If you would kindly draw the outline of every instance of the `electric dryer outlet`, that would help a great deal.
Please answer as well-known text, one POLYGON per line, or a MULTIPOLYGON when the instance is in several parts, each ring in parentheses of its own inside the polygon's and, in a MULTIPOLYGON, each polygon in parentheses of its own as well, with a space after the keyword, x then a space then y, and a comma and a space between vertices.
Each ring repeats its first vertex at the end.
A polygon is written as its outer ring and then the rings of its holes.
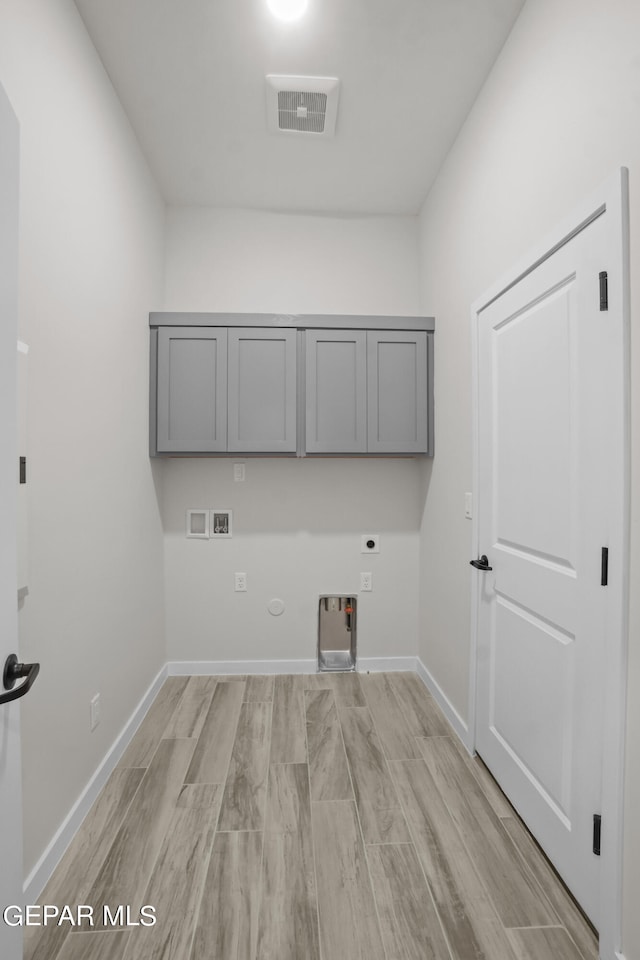
POLYGON ((380 534, 368 534, 361 536, 361 553, 366 554, 380 553, 380 534))

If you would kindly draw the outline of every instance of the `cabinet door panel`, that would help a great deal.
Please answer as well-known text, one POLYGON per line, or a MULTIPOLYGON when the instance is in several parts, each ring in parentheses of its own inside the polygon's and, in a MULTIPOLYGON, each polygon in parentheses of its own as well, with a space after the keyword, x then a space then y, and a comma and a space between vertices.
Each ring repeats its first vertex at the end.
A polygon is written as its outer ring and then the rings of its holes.
POLYGON ((368 377, 368 453, 428 453, 427 366, 427 341, 425 332, 381 331, 369 331, 367 335, 368 353, 367 373, 368 377))
POLYGON ((236 328, 229 331, 228 451, 244 452, 287 453, 296 451, 296 330, 244 329, 236 328))
POLYGON ((224 328, 160 328, 158 336, 157 424, 157 452, 175 452, 202 453, 226 450, 227 332, 224 328))
POLYGON ((306 422, 306 452, 311 453, 363 453, 367 451, 366 368, 366 331, 308 330, 306 336, 306 377, 307 399, 306 422))

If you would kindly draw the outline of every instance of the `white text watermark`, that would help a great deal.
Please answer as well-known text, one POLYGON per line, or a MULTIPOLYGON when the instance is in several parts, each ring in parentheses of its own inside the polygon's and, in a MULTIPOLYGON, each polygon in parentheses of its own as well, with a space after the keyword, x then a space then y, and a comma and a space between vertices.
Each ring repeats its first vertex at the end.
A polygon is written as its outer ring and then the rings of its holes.
POLYGON ((60 926, 64 925, 93 927, 99 925, 106 927, 123 927, 154 926, 156 922, 155 907, 144 904, 137 912, 129 905, 119 905, 112 907, 105 905, 100 909, 84 904, 72 905, 32 904, 27 906, 10 905, 3 910, 2 918, 5 924, 12 927, 27 926, 60 926))

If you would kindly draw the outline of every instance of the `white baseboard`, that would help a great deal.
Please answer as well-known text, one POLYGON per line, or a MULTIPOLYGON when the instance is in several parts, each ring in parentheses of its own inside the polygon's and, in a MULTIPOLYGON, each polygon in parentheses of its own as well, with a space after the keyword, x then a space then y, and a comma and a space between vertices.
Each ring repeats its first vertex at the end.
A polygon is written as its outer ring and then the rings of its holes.
POLYGON ((357 660, 357 671, 361 673, 372 672, 396 672, 400 671, 411 672, 416 672, 417 666, 417 659, 414 655, 405 657, 373 658, 362 658, 357 660))
POLYGON ((447 719, 465 746, 470 750, 470 746, 468 742, 469 732, 468 724, 464 721, 433 676, 424 665, 420 658, 416 658, 416 672, 436 701, 447 719))
POLYGON ((110 749, 101 762, 35 866, 24 882, 23 889, 25 903, 35 904, 40 896, 45 886, 96 799, 140 725, 167 676, 167 665, 165 664, 154 679, 110 749))
POLYGON ((312 673, 316 671, 317 664, 315 660, 308 660, 263 660, 251 661, 247 660, 235 661, 169 661, 167 665, 169 676, 190 676, 241 675, 254 674, 258 675, 277 674, 293 674, 312 673))
MULTIPOLYGON (((317 672, 317 660, 303 659, 299 660, 215 661, 168 661, 168 676, 203 676, 293 674, 308 674, 317 672)), ((416 672, 417 657, 384 657, 382 658, 358 658, 357 663, 357 672, 404 671, 416 672)))

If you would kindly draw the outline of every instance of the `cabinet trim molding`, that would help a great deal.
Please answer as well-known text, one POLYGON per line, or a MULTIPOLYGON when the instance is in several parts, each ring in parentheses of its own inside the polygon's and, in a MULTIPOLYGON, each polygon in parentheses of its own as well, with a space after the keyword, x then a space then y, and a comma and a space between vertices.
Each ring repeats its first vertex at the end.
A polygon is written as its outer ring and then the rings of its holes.
POLYGON ((300 329, 343 329, 428 331, 432 333, 435 329, 435 318, 422 316, 323 314, 301 314, 295 315, 267 313, 176 312, 165 312, 159 311, 149 313, 149 324, 151 328, 184 326, 193 327, 201 326, 210 327, 274 327, 300 329))

